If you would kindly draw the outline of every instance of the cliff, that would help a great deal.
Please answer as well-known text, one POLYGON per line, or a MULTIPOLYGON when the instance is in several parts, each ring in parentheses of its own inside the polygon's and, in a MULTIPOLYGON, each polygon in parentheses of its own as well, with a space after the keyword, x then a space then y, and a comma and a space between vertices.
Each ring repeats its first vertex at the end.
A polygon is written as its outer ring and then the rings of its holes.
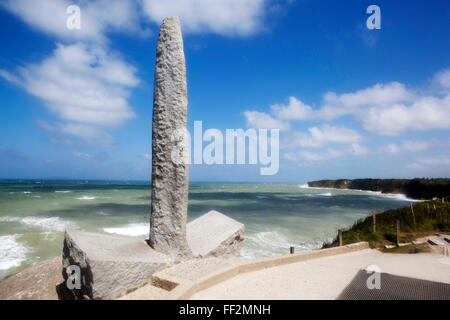
POLYGON ((345 179, 335 180, 325 180, 309 182, 308 185, 311 187, 332 188, 345 189, 352 189, 372 191, 378 191, 384 193, 399 193, 415 199, 431 199, 435 197, 441 198, 443 197, 447 198, 450 194, 450 179, 441 179, 370 179, 361 179, 349 180, 345 179))

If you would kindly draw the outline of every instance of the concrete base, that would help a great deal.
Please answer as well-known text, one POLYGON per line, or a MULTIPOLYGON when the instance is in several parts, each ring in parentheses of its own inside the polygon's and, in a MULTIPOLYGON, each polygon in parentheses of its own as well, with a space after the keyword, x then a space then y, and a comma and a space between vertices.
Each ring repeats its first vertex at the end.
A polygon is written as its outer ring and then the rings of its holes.
POLYGON ((67 230, 65 234, 63 254, 63 276, 66 281, 68 277, 66 269, 71 265, 78 265, 81 270, 81 289, 72 289, 74 296, 81 299, 108 299, 115 298, 148 283, 154 273, 168 267, 171 263, 171 259, 165 255, 152 249, 145 241, 75 230, 67 230))
POLYGON ((243 224, 216 211, 211 211, 187 224, 187 242, 193 253, 198 257, 208 257, 212 256, 217 257, 239 256, 242 243, 244 239, 245 226, 243 224))

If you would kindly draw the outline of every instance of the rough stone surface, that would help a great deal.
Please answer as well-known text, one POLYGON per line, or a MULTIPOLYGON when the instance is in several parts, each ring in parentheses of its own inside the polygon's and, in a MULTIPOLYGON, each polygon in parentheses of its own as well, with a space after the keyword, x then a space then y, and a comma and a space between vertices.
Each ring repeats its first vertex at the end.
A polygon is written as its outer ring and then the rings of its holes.
POLYGON ((150 244, 155 250, 165 253, 177 261, 193 257, 186 240, 186 227, 188 196, 188 167, 187 158, 188 146, 185 138, 186 130, 188 100, 187 95, 186 72, 183 43, 179 21, 177 17, 171 17, 163 20, 158 40, 155 72, 152 138, 152 199, 150 225, 150 244))
POLYGON ((150 281, 152 274, 165 268, 171 264, 170 258, 153 250, 145 241, 101 234, 72 230, 68 230, 65 234, 63 253, 63 276, 66 281, 68 277, 66 268, 71 265, 78 265, 81 270, 82 285, 80 290, 71 290, 76 297, 82 299, 108 299, 117 297, 146 284, 150 281))
POLYGON ((63 278, 61 275, 61 257, 56 257, 42 262, 28 268, 16 274, 10 276, 0 281, 0 300, 58 300, 59 296, 56 288, 63 282, 63 278))
POLYGON ((187 226, 187 237, 188 243, 195 256, 202 257, 208 257, 212 256, 217 257, 239 256, 241 247, 244 238, 245 226, 241 223, 216 211, 211 211, 189 223, 187 226))

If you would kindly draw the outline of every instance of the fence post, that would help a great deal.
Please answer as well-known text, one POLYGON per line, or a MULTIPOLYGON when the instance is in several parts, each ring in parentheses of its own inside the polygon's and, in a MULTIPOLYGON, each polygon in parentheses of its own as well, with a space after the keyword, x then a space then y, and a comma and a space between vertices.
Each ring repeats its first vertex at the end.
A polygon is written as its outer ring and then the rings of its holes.
POLYGON ((340 229, 338 230, 339 238, 339 246, 341 247, 343 246, 342 233, 342 229, 340 229))
POLYGON ((295 253, 295 249, 292 245, 290 248, 290 254, 294 254, 295 253))
POLYGON ((400 222, 398 219, 396 222, 396 242, 397 246, 399 246, 400 240, 399 241, 400 231, 400 222))
POLYGON ((374 212, 372 212, 373 220, 373 233, 376 233, 376 213, 374 212))
POLYGON ((416 232, 416 222, 413 206, 413 204, 410 205, 413 218, 414 229, 416 232))

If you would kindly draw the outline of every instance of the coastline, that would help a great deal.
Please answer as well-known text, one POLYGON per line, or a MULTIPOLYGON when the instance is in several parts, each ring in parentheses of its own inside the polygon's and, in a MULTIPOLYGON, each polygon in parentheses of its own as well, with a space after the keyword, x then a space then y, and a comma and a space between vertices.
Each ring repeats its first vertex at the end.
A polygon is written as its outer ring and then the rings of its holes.
POLYGON ((430 200, 434 198, 447 198, 450 194, 450 179, 443 178, 435 179, 422 179, 417 178, 413 179, 348 179, 326 180, 311 181, 306 184, 310 187, 329 188, 339 189, 356 190, 380 192, 383 194, 402 194, 411 199, 430 200))
POLYGON ((339 187, 316 187, 308 186, 309 182, 304 184, 302 184, 298 186, 302 189, 323 190, 335 190, 354 191, 367 193, 376 195, 381 196, 385 196, 388 198, 404 201, 415 202, 422 202, 427 200, 425 199, 416 199, 408 197, 405 193, 397 192, 399 193, 392 193, 388 192, 376 191, 360 189, 338 188, 339 187))

